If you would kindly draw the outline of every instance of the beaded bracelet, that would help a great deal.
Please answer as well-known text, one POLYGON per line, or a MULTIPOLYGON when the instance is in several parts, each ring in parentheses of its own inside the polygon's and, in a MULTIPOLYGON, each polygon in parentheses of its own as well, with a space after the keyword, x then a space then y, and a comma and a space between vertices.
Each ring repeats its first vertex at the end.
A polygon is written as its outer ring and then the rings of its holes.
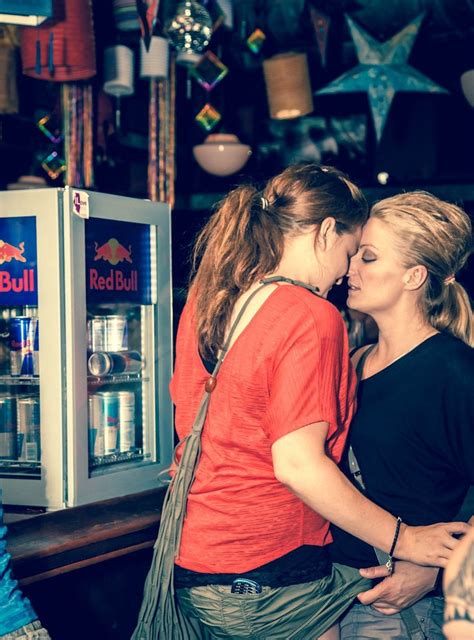
POLYGON ((397 519, 395 532, 392 544, 390 550, 388 554, 388 559, 385 566, 387 567, 388 573, 391 576, 394 570, 393 555, 398 539, 400 531, 401 524, 402 522, 402 518, 398 516, 397 519))

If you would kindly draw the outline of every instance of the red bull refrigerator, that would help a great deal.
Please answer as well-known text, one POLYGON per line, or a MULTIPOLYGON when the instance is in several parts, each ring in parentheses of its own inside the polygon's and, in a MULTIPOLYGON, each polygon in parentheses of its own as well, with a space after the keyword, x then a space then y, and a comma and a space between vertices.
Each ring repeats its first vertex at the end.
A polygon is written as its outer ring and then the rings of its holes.
POLYGON ((5 504, 55 509, 98 501, 158 487, 171 462, 173 447, 173 412, 168 390, 172 367, 171 245, 169 205, 69 188, 0 192, 0 480, 5 504))

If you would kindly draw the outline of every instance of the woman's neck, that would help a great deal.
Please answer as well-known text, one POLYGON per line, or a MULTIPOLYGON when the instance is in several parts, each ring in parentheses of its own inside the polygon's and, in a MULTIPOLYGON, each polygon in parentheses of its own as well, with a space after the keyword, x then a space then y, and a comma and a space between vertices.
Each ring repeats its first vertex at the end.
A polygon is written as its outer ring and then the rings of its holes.
POLYGON ((374 318, 377 323, 379 331, 378 343, 371 355, 371 374, 388 366, 396 360, 404 356, 427 339, 439 332, 421 314, 405 313, 403 314, 392 314, 385 317, 374 318))

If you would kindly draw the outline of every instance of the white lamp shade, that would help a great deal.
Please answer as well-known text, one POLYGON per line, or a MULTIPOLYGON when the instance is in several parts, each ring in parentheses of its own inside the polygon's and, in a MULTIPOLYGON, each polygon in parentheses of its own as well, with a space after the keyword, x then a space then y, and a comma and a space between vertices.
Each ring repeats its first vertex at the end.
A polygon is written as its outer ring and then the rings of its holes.
POLYGON ((117 45, 105 49, 104 54, 104 79, 103 90, 108 94, 117 97, 128 96, 134 94, 134 54, 131 49, 123 45, 117 45))
POLYGON ((462 90, 465 97, 471 107, 474 107, 474 68, 463 73, 460 78, 462 90))
POLYGON ((206 139, 204 143, 193 147, 194 158, 203 170, 211 174, 218 176, 226 176, 237 172, 244 166, 251 154, 251 149, 249 145, 242 144, 236 136, 232 134, 210 134, 206 139))
POLYGON ((168 76, 169 44, 167 39, 159 36, 152 36, 149 49, 147 52, 143 39, 140 39, 140 76, 143 78, 159 78, 163 79, 168 76))

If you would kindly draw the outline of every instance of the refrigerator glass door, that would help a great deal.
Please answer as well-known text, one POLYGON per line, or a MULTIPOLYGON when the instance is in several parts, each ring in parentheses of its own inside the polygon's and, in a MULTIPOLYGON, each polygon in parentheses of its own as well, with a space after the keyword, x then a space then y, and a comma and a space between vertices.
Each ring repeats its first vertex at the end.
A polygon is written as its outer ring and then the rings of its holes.
POLYGON ((61 305, 62 283, 59 210, 62 193, 55 189, 2 193, 0 200, 0 479, 3 489, 4 504, 56 507, 64 506, 62 465, 63 461, 63 391, 61 378, 63 359, 61 335, 62 317, 61 305))
POLYGON ((89 217, 83 220, 70 209, 70 244, 72 253, 70 298, 72 323, 71 330, 71 388, 74 392, 69 418, 74 427, 70 435, 75 441, 75 454, 69 458, 68 487, 68 504, 79 504, 158 487, 158 474, 170 464, 173 434, 171 404, 167 387, 171 374, 171 307, 169 206, 114 196, 82 192, 81 198, 87 198, 89 217))

